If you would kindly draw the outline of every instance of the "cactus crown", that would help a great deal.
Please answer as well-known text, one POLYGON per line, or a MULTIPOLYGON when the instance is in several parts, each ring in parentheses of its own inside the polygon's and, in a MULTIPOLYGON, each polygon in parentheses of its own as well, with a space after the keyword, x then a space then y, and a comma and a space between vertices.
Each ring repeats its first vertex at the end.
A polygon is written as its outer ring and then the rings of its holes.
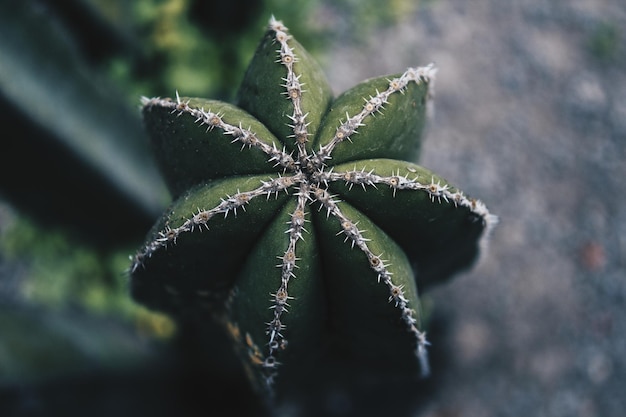
POLYGON ((478 251, 480 237, 488 234, 496 219, 480 201, 471 199, 425 168, 410 162, 416 160, 436 70, 432 65, 408 69, 402 74, 365 81, 334 100, 322 71, 281 22, 272 18, 240 87, 236 106, 218 101, 180 97, 144 99, 144 117, 162 170, 175 200, 131 262, 133 297, 149 306, 177 314, 194 309, 207 311, 225 326, 232 337, 253 380, 266 387, 292 375, 326 351, 340 351, 364 360, 398 364, 397 368, 428 371, 426 354, 427 338, 420 322, 416 277, 425 283, 441 280, 470 265, 478 251))

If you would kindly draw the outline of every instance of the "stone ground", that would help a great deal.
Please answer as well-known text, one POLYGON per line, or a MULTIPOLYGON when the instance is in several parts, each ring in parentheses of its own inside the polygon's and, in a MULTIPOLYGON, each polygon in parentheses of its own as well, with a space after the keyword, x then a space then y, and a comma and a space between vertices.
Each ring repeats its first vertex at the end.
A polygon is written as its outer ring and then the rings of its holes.
POLYGON ((623 360, 626 348, 626 184, 626 5, 617 0, 543 1, 539 0, 428 1, 412 19, 385 31, 361 47, 336 47, 326 64, 335 91, 342 91, 362 79, 433 62, 439 67, 434 113, 420 162, 448 179, 470 194, 484 201, 501 220, 490 242, 490 250, 473 270, 429 292, 444 323, 442 336, 433 343, 432 350, 441 350, 444 360, 434 364, 434 395, 420 406, 415 416, 623 416, 626 409, 626 367, 623 360))

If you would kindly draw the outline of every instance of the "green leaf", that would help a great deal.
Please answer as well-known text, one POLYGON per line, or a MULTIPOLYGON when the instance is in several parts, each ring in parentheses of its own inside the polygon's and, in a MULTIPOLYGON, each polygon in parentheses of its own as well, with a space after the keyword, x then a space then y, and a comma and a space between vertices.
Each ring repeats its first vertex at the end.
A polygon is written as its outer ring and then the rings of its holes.
MULTIPOLYGON (((90 167, 72 174, 87 179, 92 174, 91 170, 117 193, 118 200, 129 199, 134 207, 149 216, 155 216, 163 209, 169 196, 150 153, 146 138, 135 110, 125 105, 126 97, 114 94, 115 88, 99 74, 92 72, 79 57, 66 33, 42 11, 28 3, 3 3, 0 7, 0 105, 7 103, 9 110, 16 113, 35 129, 45 132, 43 149, 57 148, 73 156, 76 171, 84 164, 90 167), (55 141, 52 147, 49 141, 55 141)), ((39 169, 30 165, 29 155, 16 154, 10 162, 23 161, 15 164, 15 178, 19 179, 19 172, 30 174, 39 169)), ((25 134, 22 140, 29 140, 35 153, 38 139, 25 134)), ((13 135, 9 135, 9 153, 14 145, 11 141, 25 131, 20 129, 13 135)))

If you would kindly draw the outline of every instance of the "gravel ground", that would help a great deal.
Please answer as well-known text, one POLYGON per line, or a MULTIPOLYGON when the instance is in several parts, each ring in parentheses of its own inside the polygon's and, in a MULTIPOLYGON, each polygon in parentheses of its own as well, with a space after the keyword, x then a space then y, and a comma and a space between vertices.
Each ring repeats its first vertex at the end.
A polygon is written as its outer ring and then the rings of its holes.
POLYGON ((623 416, 625 408, 626 367, 622 359, 626 353, 626 211, 623 207, 626 200, 626 35, 626 5, 618 0, 585 0, 563 2, 482 0, 476 1, 455 0, 428 2, 411 20, 384 31, 362 47, 336 47, 326 65, 334 88, 340 92, 362 79, 434 61, 438 68, 434 114, 420 161, 482 201, 501 219, 487 253, 475 267, 452 282, 429 292, 442 323, 442 334, 431 347, 443 354, 443 360, 435 364, 435 392, 416 412, 415 416, 623 416))

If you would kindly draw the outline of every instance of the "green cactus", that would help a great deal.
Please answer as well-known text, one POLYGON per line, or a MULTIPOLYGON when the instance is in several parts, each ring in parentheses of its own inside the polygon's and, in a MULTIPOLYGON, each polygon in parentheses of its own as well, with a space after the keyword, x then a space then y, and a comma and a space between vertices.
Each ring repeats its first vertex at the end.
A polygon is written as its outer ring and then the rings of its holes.
POLYGON ((252 382, 265 392, 289 390, 298 378, 323 368, 326 360, 344 360, 396 374, 428 373, 426 333, 420 319, 418 287, 444 280, 472 263, 496 219, 480 201, 469 198, 434 173, 411 162, 417 159, 435 72, 433 65, 408 69, 402 74, 365 81, 335 99, 320 68, 280 21, 272 19, 240 86, 236 105, 196 98, 144 99, 143 116, 154 145, 157 160, 175 200, 131 262, 132 294, 139 302, 174 315, 207 314, 222 324, 231 337, 252 382))

